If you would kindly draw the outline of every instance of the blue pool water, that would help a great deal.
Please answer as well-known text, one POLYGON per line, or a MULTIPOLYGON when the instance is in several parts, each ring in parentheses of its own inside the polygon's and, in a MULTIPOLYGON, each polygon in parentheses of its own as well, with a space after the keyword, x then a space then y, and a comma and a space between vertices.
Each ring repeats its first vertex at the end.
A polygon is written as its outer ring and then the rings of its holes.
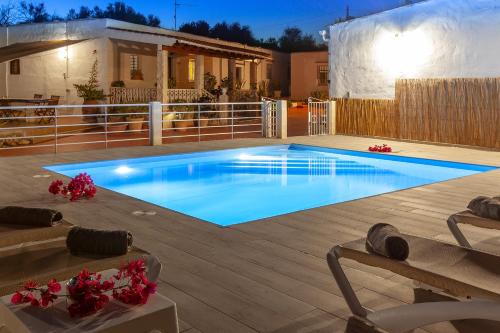
POLYGON ((48 166, 46 169, 71 177, 83 172, 90 174, 98 186, 223 226, 231 225, 389 192, 475 174, 495 169, 493 167, 351 151, 291 144, 274 146, 226 150, 110 161, 48 166))

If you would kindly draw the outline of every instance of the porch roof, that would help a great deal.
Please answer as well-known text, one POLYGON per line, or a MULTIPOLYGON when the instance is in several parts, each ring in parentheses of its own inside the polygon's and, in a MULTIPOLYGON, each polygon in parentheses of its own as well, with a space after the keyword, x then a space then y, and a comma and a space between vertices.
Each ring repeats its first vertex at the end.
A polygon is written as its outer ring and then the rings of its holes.
POLYGON ((272 51, 262 48, 249 46, 241 43, 231 42, 171 30, 162 28, 157 28, 108 19, 106 26, 108 29, 125 31, 143 34, 153 35, 167 37, 174 40, 174 44, 162 46, 164 49, 174 52, 199 54, 224 58, 253 59, 272 59, 272 51))
POLYGON ((42 52, 43 52, 74 44, 84 41, 85 40, 53 40, 49 41, 41 41, 31 42, 17 43, 6 46, 0 47, 0 63, 42 52))

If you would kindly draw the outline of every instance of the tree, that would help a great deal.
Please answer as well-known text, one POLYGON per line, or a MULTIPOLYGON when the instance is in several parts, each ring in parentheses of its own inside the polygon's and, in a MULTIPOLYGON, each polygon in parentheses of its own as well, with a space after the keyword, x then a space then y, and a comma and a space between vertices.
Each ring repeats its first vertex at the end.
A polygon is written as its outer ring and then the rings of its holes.
POLYGON ((47 12, 45 6, 43 2, 37 4, 31 3, 27 3, 26 1, 22 1, 19 6, 19 13, 22 23, 36 23, 47 22, 51 20, 50 16, 47 12))
POLYGON ((67 15, 67 19, 70 20, 85 19, 89 18, 93 16, 93 10, 88 7, 82 5, 77 13, 75 9, 70 9, 70 10, 67 15))
POLYGON ((154 15, 148 15, 147 17, 130 6, 127 6, 123 1, 118 1, 113 3, 109 3, 105 9, 101 9, 98 5, 91 9, 85 6, 80 7, 79 11, 72 9, 68 12, 67 19, 70 20, 90 18, 109 18, 138 24, 147 25, 155 27, 159 27, 161 23, 160 19, 154 15))
POLYGON ((8 4, 1 5, 0 8, 0 26, 8 26, 13 24, 15 19, 15 7, 16 6, 11 3, 6 3, 8 4))
POLYGON ((205 21, 201 20, 195 22, 195 21, 183 24, 179 27, 179 31, 187 33, 189 33, 201 36, 209 37, 210 35, 210 25, 205 21))
POLYGON ((281 51, 286 52, 297 52, 308 51, 321 50, 326 49, 326 45, 317 43, 313 36, 309 34, 305 35, 303 33, 299 28, 295 27, 291 27, 285 29, 282 36, 279 39, 279 46, 281 51))

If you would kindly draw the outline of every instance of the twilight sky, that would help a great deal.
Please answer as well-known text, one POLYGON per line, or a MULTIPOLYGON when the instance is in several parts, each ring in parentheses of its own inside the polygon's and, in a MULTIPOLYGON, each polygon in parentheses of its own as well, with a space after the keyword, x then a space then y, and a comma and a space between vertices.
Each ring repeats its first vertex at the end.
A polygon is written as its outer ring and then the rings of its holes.
MULTIPOLYGON (((243 24, 250 25, 256 36, 260 38, 279 36, 286 26, 297 26, 308 32, 318 36, 317 31, 324 29, 328 24, 333 22, 337 17, 344 16, 346 5, 350 5, 351 15, 358 16, 394 7, 402 3, 402 0, 254 0, 250 1, 232 0, 177 0, 182 4, 178 10, 178 24, 190 21, 203 19, 212 24, 224 20, 230 22, 237 21, 243 24)), ((173 28, 173 7, 174 0, 125 0, 126 3, 144 14, 155 14, 161 18, 162 27, 173 28)), ((91 7, 97 5, 105 7, 111 0, 92 0, 88 1, 78 0, 44 0, 49 13, 55 13, 64 16, 70 8, 79 8, 82 4, 91 7)), ((0 0, 1 4, 10 0, 0 0)))

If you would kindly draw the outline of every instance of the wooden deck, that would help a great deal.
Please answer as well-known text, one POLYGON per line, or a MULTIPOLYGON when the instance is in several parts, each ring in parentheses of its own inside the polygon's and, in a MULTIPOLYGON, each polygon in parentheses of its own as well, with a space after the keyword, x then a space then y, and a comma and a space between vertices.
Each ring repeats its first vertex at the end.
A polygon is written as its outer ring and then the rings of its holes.
MULTIPOLYGON (((90 227, 113 228, 126 228, 132 232, 137 245, 157 255, 164 265, 159 290, 177 303, 182 332, 344 332, 350 314, 325 261, 326 252, 335 244, 362 237, 372 224, 383 221, 394 224, 404 232, 454 242, 446 225, 448 215, 463 209, 471 198, 477 195, 500 195, 500 170, 430 185, 304 211, 226 228, 222 228, 100 188, 95 200, 72 203, 54 198, 46 192, 52 178, 32 178, 38 174, 48 174, 40 167, 53 163, 76 162, 272 144, 290 142, 362 150, 373 144, 383 143, 375 139, 336 136, 332 137, 298 137, 287 140, 246 139, 169 145, 161 147, 134 147, 72 153, 4 158, 0 159, 1 203, 53 207, 61 210, 70 222, 90 227), (157 216, 136 217, 130 213, 136 210, 156 210, 157 216)), ((413 302, 415 298, 412 282, 386 271, 365 267, 353 262, 345 261, 346 271, 364 304, 375 309, 413 302)), ((390 142, 399 155, 484 164, 500 166, 500 152, 397 142, 390 142)), ((455 323, 443 323, 426 327, 422 332, 499 332, 489 323, 464 321, 455 323)), ((500 238, 490 232, 464 227, 471 238, 482 248, 500 253, 500 238)))

